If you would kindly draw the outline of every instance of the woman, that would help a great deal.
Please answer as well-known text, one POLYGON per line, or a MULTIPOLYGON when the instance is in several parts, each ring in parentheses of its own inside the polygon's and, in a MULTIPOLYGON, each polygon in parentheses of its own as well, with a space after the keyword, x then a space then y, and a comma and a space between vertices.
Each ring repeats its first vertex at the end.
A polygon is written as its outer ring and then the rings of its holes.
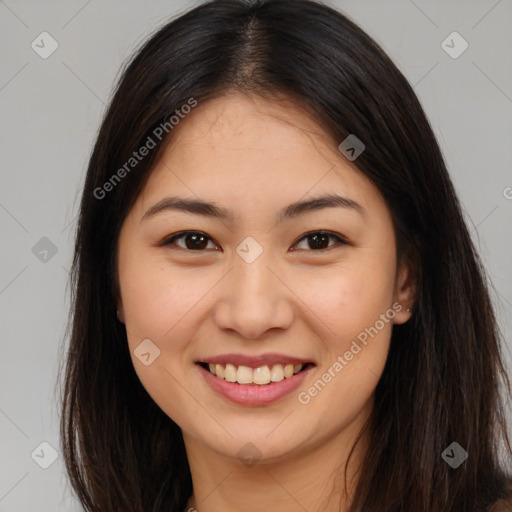
POLYGON ((338 11, 309 0, 220 0, 201 5, 169 23, 152 36, 125 69, 103 121, 91 158, 84 188, 73 265, 73 304, 61 423, 62 446, 71 482, 86 511, 138 511, 293 510, 363 512, 466 512, 510 510, 510 448, 500 387, 511 392, 500 354, 500 339, 482 268, 472 244, 436 140, 412 88, 376 43, 338 11))

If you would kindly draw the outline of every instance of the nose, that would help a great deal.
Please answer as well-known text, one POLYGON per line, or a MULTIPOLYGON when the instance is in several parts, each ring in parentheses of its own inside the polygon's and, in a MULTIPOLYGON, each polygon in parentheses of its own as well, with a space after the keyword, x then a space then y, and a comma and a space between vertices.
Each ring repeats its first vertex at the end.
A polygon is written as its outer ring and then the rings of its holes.
POLYGON ((214 320, 219 329, 236 331, 242 337, 248 339, 259 339, 272 329, 286 329, 292 324, 294 316, 292 293, 278 276, 278 272, 270 267, 268 258, 264 257, 265 252, 255 261, 249 264, 237 255, 232 269, 221 282, 218 290, 219 296, 214 308, 214 320))

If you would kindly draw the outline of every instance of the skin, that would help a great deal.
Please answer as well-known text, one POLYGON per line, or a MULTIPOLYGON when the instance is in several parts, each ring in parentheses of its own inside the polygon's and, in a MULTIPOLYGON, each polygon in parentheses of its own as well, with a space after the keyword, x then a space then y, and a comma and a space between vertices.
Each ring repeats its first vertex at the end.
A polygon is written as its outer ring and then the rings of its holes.
POLYGON ((413 266, 405 259, 398 264, 391 213, 376 187, 337 149, 338 143, 299 106, 283 98, 277 102, 236 92, 198 105, 172 132, 173 139, 160 155, 145 186, 122 226, 118 244, 119 311, 126 328, 135 371, 151 397, 182 429, 195 491, 187 506, 203 512, 277 509, 281 512, 346 510, 357 478, 356 467, 365 447, 360 443, 348 467, 348 489, 344 484, 344 465, 355 437, 372 409, 374 391, 386 360, 393 325, 408 321, 415 288, 413 266), (229 352, 257 355, 268 352, 286 353, 317 363, 299 389, 267 406, 237 405, 211 390, 193 361, 229 352), (371 326, 397 302, 403 308, 382 328, 324 388, 305 405, 298 402, 298 394, 309 389, 366 328, 371 326), (142 220, 146 211, 168 195, 209 201, 233 211, 233 220, 223 220, 169 209, 142 220), (277 222, 277 211, 294 202, 334 192, 359 203, 362 212, 349 208, 329 207, 277 222), (173 245, 159 246, 158 241, 184 230, 199 231, 210 237, 202 250, 187 249, 183 237, 173 245), (247 236, 252 236, 264 250, 253 263, 247 263, 235 250, 247 236), (146 367, 133 353, 143 339, 149 339, 160 349, 160 356, 146 367), (330 237, 321 252, 303 236, 321 229, 348 239, 346 245, 330 237), (245 465, 236 453, 249 442, 256 446, 262 457, 252 466, 245 465))

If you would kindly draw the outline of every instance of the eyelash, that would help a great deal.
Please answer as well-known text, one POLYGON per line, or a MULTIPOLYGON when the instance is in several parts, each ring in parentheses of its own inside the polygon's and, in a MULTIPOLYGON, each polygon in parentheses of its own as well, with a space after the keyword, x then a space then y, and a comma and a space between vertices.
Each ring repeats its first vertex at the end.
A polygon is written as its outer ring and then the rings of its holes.
MULTIPOLYGON (((200 235, 217 245, 215 241, 205 233, 198 231, 182 231, 171 236, 159 243, 160 246, 178 245, 177 244, 173 243, 177 240, 184 238, 188 235, 200 235)), ((321 230, 317 231, 312 231, 303 235, 293 244, 294 246, 303 240, 307 240, 307 238, 316 235, 324 235, 337 240, 339 245, 349 245, 348 241, 340 235, 328 231, 321 230)), ((304 249, 310 252, 320 252, 320 253, 328 251, 336 247, 336 243, 328 248, 315 250, 316 249, 304 249)), ((199 250, 190 249, 179 246, 178 247, 189 252, 205 252, 207 249, 197 249, 199 250)))

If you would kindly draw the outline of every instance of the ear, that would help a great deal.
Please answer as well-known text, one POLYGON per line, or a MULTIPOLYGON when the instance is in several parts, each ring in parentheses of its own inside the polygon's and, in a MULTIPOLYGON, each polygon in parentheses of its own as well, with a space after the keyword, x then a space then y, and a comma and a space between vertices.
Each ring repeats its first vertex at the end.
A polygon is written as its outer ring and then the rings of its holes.
POLYGON ((394 324, 402 324, 408 321, 412 315, 416 299, 417 289, 417 260, 410 251, 406 256, 403 256, 398 266, 397 275, 395 285, 395 290, 394 303, 399 303, 402 307, 397 312, 394 319, 394 324))
POLYGON ((121 299, 118 300, 117 309, 117 317, 120 322, 124 324, 125 322, 124 310, 121 299))

